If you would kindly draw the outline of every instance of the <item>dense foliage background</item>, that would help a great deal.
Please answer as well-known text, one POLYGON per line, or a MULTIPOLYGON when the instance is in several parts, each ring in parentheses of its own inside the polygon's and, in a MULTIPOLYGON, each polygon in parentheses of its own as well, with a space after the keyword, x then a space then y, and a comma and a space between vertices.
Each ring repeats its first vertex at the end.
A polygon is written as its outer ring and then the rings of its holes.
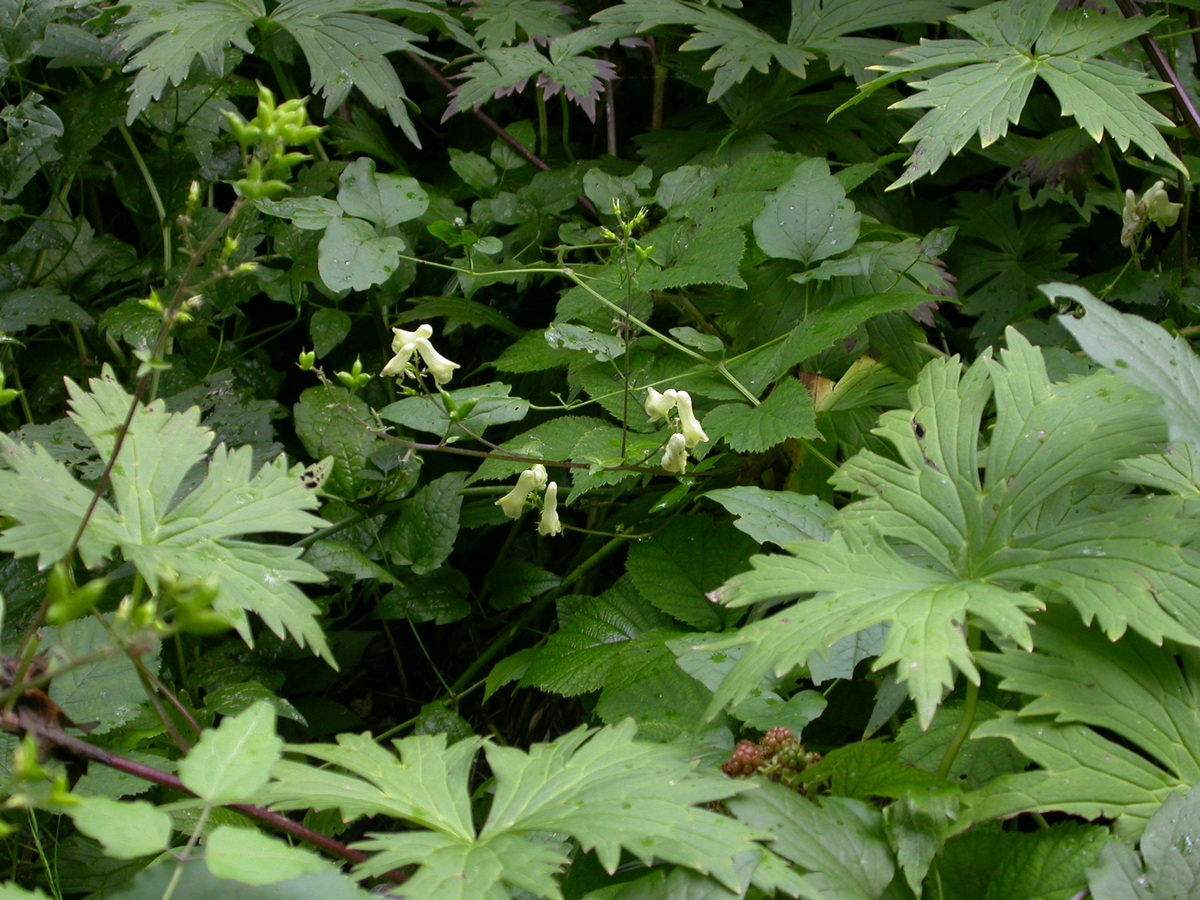
POLYGON ((541 0, 0 0, 0 480, 2 897, 358 897, 624 900, 1185 897, 1200 883, 1200 364, 1189 343, 1200 306, 1189 227, 1196 154, 1200 2, 1016 0, 640 0, 568 4, 541 0))

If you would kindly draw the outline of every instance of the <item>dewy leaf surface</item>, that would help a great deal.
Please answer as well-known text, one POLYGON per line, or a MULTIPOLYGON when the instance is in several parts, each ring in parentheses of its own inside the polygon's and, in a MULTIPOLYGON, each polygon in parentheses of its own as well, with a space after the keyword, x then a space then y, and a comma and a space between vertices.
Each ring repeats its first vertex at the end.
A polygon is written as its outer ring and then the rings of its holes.
MULTIPOLYGON (((85 565, 94 566, 118 548, 155 590, 164 571, 189 581, 217 576, 221 586, 214 604, 249 641, 252 635, 245 611, 256 613, 278 636, 290 635, 334 663, 315 615, 316 607, 295 584, 323 581, 322 573, 299 559, 300 549, 247 541, 244 537, 261 531, 304 534, 325 523, 311 512, 319 503, 281 457, 251 474, 252 447, 230 451, 220 445, 211 453, 203 480, 190 492, 179 496, 187 472, 203 462, 214 435, 198 425, 199 409, 167 414, 161 400, 138 408, 111 476, 112 504, 102 498, 78 548, 85 565)), ((29 448, 4 438, 0 448, 12 469, 0 471, 0 510, 17 521, 0 538, 0 548, 21 556, 38 556, 40 566, 46 567, 66 553, 91 499, 91 490, 80 484, 39 445, 29 448), (29 484, 43 484, 44 490, 30 491, 29 484)), ((116 428, 128 412, 131 399, 108 372, 90 382, 88 391, 68 380, 72 417, 106 460, 114 449, 116 428)))
POLYGON ((748 787, 718 774, 697 772, 673 746, 634 740, 634 722, 596 730, 578 729, 549 744, 536 744, 527 752, 472 738, 447 747, 445 735, 408 737, 394 742, 398 756, 364 736, 340 735, 337 745, 306 745, 289 748, 340 768, 343 772, 284 761, 275 766, 276 781, 267 789, 277 808, 339 809, 347 819, 380 814, 400 818, 427 830, 373 835, 356 846, 372 855, 356 872, 363 877, 407 865, 421 866, 406 884, 406 891, 425 900, 508 900, 523 891, 544 897, 562 897, 555 876, 567 859, 566 835, 593 850, 606 870, 614 871, 624 850, 646 863, 660 859, 707 873, 733 889, 741 884, 732 859, 741 852, 756 852, 752 832, 739 822, 698 807, 740 793, 748 787), (489 818, 478 831, 472 823, 469 773, 481 744, 496 781, 489 818))
POLYGON ((1010 328, 1009 347, 995 359, 989 352, 965 372, 955 359, 928 363, 909 393, 910 409, 885 412, 874 432, 893 446, 893 456, 861 451, 834 474, 833 485, 864 498, 841 511, 829 543, 794 543, 786 556, 752 557, 753 570, 734 577, 715 596, 733 606, 812 596, 740 631, 726 645, 748 644, 745 653, 715 697, 713 708, 741 699, 769 673, 780 677, 845 636, 881 623, 890 628, 876 668, 894 663, 927 726, 957 670, 978 679, 962 626, 976 624, 1000 641, 1031 647, 1028 612, 1042 608, 1043 599, 1026 588, 1033 583, 1047 596, 1072 604, 1086 623, 1094 618, 1114 640, 1129 628, 1151 639, 1200 643, 1200 589, 1188 575, 1195 553, 1186 547, 1197 531, 1177 498, 1136 498, 1113 486, 1109 474, 1123 460, 1145 455, 1165 436, 1163 425, 1132 388, 1106 372, 1051 384, 1040 352, 1010 328), (1074 510, 1063 499, 1086 494, 1107 485, 1103 504, 1079 504, 1074 510), (990 405, 996 410, 988 444, 981 447, 980 435, 990 405))

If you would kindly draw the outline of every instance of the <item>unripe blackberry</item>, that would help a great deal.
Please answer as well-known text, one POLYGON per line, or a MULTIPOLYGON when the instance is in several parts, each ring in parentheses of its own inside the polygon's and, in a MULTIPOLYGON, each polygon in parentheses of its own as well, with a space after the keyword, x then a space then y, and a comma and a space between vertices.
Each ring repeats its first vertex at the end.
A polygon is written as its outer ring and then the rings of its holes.
POLYGON ((764 755, 768 758, 773 758, 782 751, 800 746, 799 740, 791 730, 785 727, 775 727, 768 731, 760 741, 764 755))
POLYGON ((722 772, 731 777, 743 777, 751 775, 758 771, 764 760, 762 749, 758 745, 748 741, 742 741, 737 746, 730 759, 722 765, 722 772))

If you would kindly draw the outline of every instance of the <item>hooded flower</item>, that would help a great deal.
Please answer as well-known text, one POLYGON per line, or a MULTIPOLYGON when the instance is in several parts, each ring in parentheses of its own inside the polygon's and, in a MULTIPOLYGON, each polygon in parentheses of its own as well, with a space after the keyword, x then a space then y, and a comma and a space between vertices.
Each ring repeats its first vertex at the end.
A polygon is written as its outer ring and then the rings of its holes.
POLYGON ((506 517, 514 519, 519 518, 523 510, 529 494, 546 486, 548 477, 545 467, 539 463, 519 474, 516 486, 507 494, 496 501, 495 505, 500 506, 506 517))
POLYGON ((1125 202, 1122 214, 1123 227, 1120 240, 1122 246, 1132 247, 1148 221, 1152 221, 1164 230, 1176 224, 1183 204, 1170 202, 1164 187, 1164 181, 1157 181, 1139 200, 1131 189, 1125 192, 1125 202))
POLYGON ((687 448, 690 450, 698 444, 709 440, 693 411, 690 395, 685 391, 678 391, 676 397, 681 431, 685 439, 687 448))
POLYGON ((453 372, 459 365, 442 356, 432 345, 429 339, 434 332, 429 324, 422 324, 414 331, 409 331, 399 328, 393 328, 392 350, 395 355, 385 366, 381 373, 382 376, 391 376, 402 379, 410 373, 413 353, 419 354, 424 362, 426 368, 438 385, 447 384, 453 376, 453 372))
POLYGON ((653 422, 665 417, 676 404, 677 395, 676 391, 670 389, 664 393, 659 392, 652 387, 648 389, 648 396, 644 406, 650 421, 653 422))
POLYGON ((677 433, 671 435, 667 443, 661 462, 662 468, 671 473, 681 475, 685 473, 687 461, 687 448, 686 439, 683 434, 677 433))
POLYGON ((690 450, 698 444, 709 440, 694 413, 689 392, 670 389, 661 393, 650 387, 644 406, 651 422, 666 417, 672 409, 677 409, 679 414, 678 423, 686 442, 686 447, 690 450))
POLYGON ((557 482, 550 482, 546 487, 543 502, 543 506, 537 529, 539 534, 545 536, 559 535, 563 529, 557 513, 557 482))

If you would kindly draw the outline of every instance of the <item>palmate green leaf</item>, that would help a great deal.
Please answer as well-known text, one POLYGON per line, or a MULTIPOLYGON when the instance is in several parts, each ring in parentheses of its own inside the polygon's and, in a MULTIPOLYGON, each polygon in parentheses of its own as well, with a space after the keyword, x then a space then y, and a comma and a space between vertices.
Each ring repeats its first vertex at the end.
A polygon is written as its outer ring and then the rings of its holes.
POLYGON ((34 175, 45 165, 61 158, 62 154, 56 144, 65 132, 63 122, 54 110, 42 103, 43 97, 35 92, 30 92, 17 104, 0 108, 0 124, 3 128, 4 142, 0 144, 0 199, 14 199, 34 175))
POLYGON ((1019 812, 1060 810, 1091 818, 1102 816, 1114 819, 1121 832, 1138 832, 1165 797, 1200 781, 1200 653, 1193 648, 1162 648, 1132 634, 1112 644, 1094 629, 1084 629, 1061 613, 1041 621, 1033 633, 1039 651, 1033 655, 1010 650, 979 655, 981 664, 1002 677, 1001 688, 1032 697, 1018 715, 1004 714, 976 729, 975 736, 1009 738, 1017 749, 1041 765, 1041 770, 1001 776, 969 797, 970 816, 976 820, 1019 812))
POLYGON ((960 626, 974 623, 1004 642, 1030 647, 1027 612, 1043 606, 1028 584, 1074 606, 1086 623, 1096 618, 1111 640, 1132 629, 1155 641, 1200 642, 1200 586, 1193 577, 1195 524, 1181 498, 1137 499, 1111 487, 1110 473, 1121 460, 1142 456, 1164 437, 1164 427, 1134 388, 1106 373, 1051 384, 1040 352, 1010 328, 1009 347, 996 360, 989 351, 965 373, 955 359, 927 364, 909 395, 910 409, 885 412, 875 433, 893 445, 894 457, 863 451, 839 468, 832 483, 865 498, 843 509, 830 542, 790 545, 788 556, 753 557, 753 571, 735 577, 713 596, 735 606, 816 594, 742 630, 727 643, 749 647, 714 700, 714 708, 745 696, 767 672, 781 676, 847 635, 884 622, 890 629, 876 668, 897 663, 896 679, 907 683, 924 726, 930 722, 944 691, 954 683, 954 670, 979 678, 960 626), (993 393, 996 413, 989 444, 981 450, 979 434, 993 393), (1063 498, 1081 497, 1108 484, 1102 503, 1072 505, 1063 498))
POLYGON ((548 744, 536 744, 527 752, 474 738, 447 746, 445 736, 416 736, 394 741, 395 753, 376 745, 368 736, 340 735, 337 745, 310 744, 289 748, 344 771, 285 761, 275 766, 276 781, 265 791, 277 808, 339 809, 346 818, 384 815, 402 819, 427 830, 375 835, 355 846, 371 855, 356 871, 363 877, 407 865, 420 865, 405 890, 426 900, 508 900, 520 891, 551 898, 562 897, 555 875, 567 860, 566 836, 595 851, 602 866, 613 872, 624 850, 648 864, 658 859, 710 874, 732 888, 740 883, 732 858, 755 849, 752 832, 741 823, 698 807, 745 791, 748 786, 716 774, 700 773, 685 761, 682 749, 635 740, 632 720, 619 725, 596 730, 578 729, 548 744), (481 744, 494 777, 494 793, 488 820, 477 830, 471 818, 470 771, 481 744))
POLYGON ((768 491, 752 485, 708 491, 704 497, 718 503, 736 518, 733 525, 760 543, 771 542, 782 547, 795 541, 812 540, 826 541, 830 534, 827 523, 837 510, 815 497, 786 492, 768 491))
MULTIPOLYGON (((291 635, 333 663, 311 601, 297 588, 296 582, 321 582, 323 575, 299 559, 300 549, 241 539, 258 532, 304 534, 325 523, 311 512, 319 502, 301 483, 299 467, 289 471, 282 457, 251 474, 252 447, 230 451, 219 445, 209 457, 205 477, 195 489, 181 497, 177 495, 188 471, 204 460, 214 435, 198 425, 199 408, 168 414, 161 400, 137 408, 111 477, 112 502, 102 498, 79 543, 80 557, 91 568, 118 549, 155 591, 165 570, 184 580, 218 577, 221 585, 214 606, 228 617, 247 641, 253 638, 245 611, 255 612, 277 635, 291 635)), ((78 482, 40 446, 28 447, 0 439, 0 451, 10 468, 0 472, 0 510, 17 522, 0 537, 0 548, 21 556, 38 556, 40 566, 46 567, 65 554, 91 501, 92 491, 78 482)), ((68 380, 72 417, 105 460, 112 454, 118 425, 126 418, 132 400, 109 371, 89 382, 89 392, 68 380)))
POLYGON ((400 253, 406 249, 405 239, 394 235, 381 235, 375 225, 361 219, 340 216, 330 221, 318 245, 318 270, 325 285, 333 291, 366 290, 387 281, 400 265, 400 253))
POLYGON ((902 77, 907 80, 929 70, 950 69, 927 80, 908 81, 916 93, 892 105, 896 108, 931 109, 901 140, 918 143, 903 174, 888 190, 901 187, 937 170, 948 157, 962 149, 974 134, 984 148, 1007 133, 1008 125, 1018 120, 1034 80, 1041 77, 1057 97, 1064 115, 1072 116, 1096 142, 1108 133, 1123 151, 1132 143, 1153 159, 1159 157, 1186 173, 1183 163, 1171 152, 1158 129, 1172 124, 1139 96, 1167 87, 1141 72, 1093 57, 1144 32, 1155 20, 1144 17, 1115 22, 1101 22, 1081 9, 1057 11, 1055 0, 1003 0, 950 19, 975 39, 931 41, 893 53, 908 65, 874 66, 887 74, 866 86, 863 97, 902 77))
POLYGON ((566 14, 569 9, 549 0, 483 0, 466 11, 467 17, 478 23, 474 29, 475 35, 486 51, 516 43, 519 33, 526 40, 557 37, 571 32, 571 25, 566 14))
POLYGON ((268 14, 261 0, 132 0, 121 23, 129 26, 124 45, 141 48, 128 63, 127 71, 136 71, 127 119, 131 123, 171 84, 178 85, 186 78, 196 58, 200 57, 209 73, 222 74, 225 51, 231 44, 250 54, 255 48, 248 35, 249 28, 273 24, 285 30, 299 45, 308 62, 312 87, 326 98, 324 113, 327 117, 344 102, 352 88, 357 87, 371 104, 386 111, 393 124, 401 128, 414 144, 421 146, 406 107, 407 94, 386 54, 400 51, 422 53, 415 45, 425 40, 425 36, 369 13, 404 13, 431 20, 470 47, 475 43, 449 14, 432 5, 411 0, 284 0, 268 14))
POLYGON ((835 533, 827 543, 810 542, 790 547, 792 556, 753 557, 753 571, 735 577, 714 596, 723 602, 739 606, 816 591, 828 600, 799 606, 743 628, 727 645, 749 644, 744 655, 714 697, 713 710, 748 695, 768 672, 780 677, 845 636, 884 622, 891 626, 875 668, 897 663, 897 681, 905 681, 926 725, 954 679, 952 666, 978 683, 978 674, 960 626, 971 616, 986 620, 996 632, 1029 647, 1027 610, 1042 607, 1034 595, 957 579, 951 573, 910 564, 882 541, 865 539, 852 530, 835 533))
POLYGON ((120 23, 129 26, 124 41, 126 47, 133 48, 149 43, 132 56, 125 70, 138 72, 133 82, 126 121, 129 125, 155 100, 159 99, 168 83, 179 86, 187 76, 195 59, 200 58, 209 73, 222 74, 225 51, 230 44, 250 54, 255 49, 248 35, 249 28, 267 13, 261 0, 136 0, 120 23))
POLYGON ((744 80, 752 69, 767 74, 772 63, 777 63, 800 78, 804 78, 806 65, 816 57, 801 47, 779 41, 766 32, 741 17, 710 5, 680 0, 630 0, 624 3, 604 10, 592 17, 599 23, 633 25, 640 31, 666 24, 681 24, 693 27, 696 33, 678 49, 683 51, 716 50, 703 66, 704 70, 714 70, 714 82, 707 99, 711 102, 717 100, 736 84, 744 80))

